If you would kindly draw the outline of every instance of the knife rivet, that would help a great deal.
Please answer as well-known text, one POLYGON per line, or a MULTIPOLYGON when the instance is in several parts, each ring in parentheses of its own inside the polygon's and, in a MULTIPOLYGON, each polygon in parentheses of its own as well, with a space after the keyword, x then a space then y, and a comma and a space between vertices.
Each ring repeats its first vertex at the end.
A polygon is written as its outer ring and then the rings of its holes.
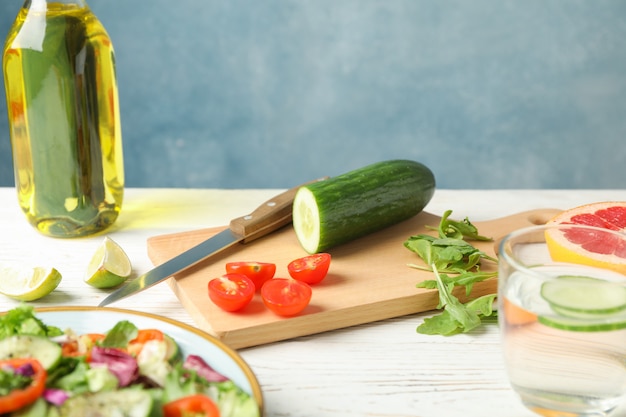
POLYGON ((252 215, 246 215, 245 217, 244 215, 244 220, 248 220, 252 219, 252 215))
POLYGON ((267 203, 267 206, 271 207, 276 206, 276 203, 272 201, 271 201, 267 203))

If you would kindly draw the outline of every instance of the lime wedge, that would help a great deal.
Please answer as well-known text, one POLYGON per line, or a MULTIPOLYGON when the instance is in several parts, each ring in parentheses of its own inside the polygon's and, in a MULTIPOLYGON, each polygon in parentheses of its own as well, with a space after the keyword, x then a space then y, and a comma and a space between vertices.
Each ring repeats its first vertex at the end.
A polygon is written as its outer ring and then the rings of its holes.
POLYGON ((61 281, 62 277, 59 271, 53 268, 41 267, 27 267, 15 265, 2 265, 0 268, 0 293, 6 296, 17 300, 26 301, 31 301, 39 299, 47 295, 55 290, 61 281))
POLYGON ((131 263, 127 255, 119 245, 109 237, 105 237, 104 241, 98 248, 94 254, 88 266, 84 280, 88 284, 97 288, 111 288, 119 285, 129 277, 132 271, 131 263))

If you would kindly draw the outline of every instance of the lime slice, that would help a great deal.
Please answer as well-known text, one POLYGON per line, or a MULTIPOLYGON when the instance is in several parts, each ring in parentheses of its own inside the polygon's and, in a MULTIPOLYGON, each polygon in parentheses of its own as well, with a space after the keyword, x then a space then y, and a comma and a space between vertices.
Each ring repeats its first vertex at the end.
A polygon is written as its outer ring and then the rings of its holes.
POLYGON ((541 295, 550 305, 554 311, 562 315, 577 317, 592 315, 602 315, 611 314, 626 310, 626 285, 583 276, 561 276, 542 284, 541 295))
POLYGON ((119 285, 129 277, 132 271, 131 263, 127 255, 119 245, 109 237, 105 237, 104 241, 98 248, 94 254, 88 266, 85 276, 85 282, 90 285, 97 288, 111 288, 119 285))
POLYGON ((23 301, 31 301, 39 299, 47 295, 57 288, 61 281, 62 277, 59 271, 53 268, 41 267, 26 267, 15 265, 2 265, 0 268, 0 293, 11 298, 23 301))

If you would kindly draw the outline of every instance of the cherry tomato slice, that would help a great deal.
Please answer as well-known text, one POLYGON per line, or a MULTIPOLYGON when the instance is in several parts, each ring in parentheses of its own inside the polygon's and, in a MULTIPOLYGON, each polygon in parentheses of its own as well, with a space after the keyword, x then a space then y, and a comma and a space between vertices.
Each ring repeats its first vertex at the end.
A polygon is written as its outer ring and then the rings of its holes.
POLYGON ((331 261, 331 255, 327 253, 319 253, 296 259, 289 263, 287 268, 290 275, 293 278, 311 285, 321 282, 327 276, 331 261))
POLYGON ((163 407, 163 413, 165 417, 203 416, 204 417, 219 417, 220 415, 219 409, 212 399, 207 396, 200 394, 194 394, 166 403, 163 407))
POLYGON ((263 284, 268 280, 274 277, 276 270, 276 264, 272 263, 258 262, 228 262, 225 267, 227 273, 239 273, 245 275, 253 281, 257 290, 260 290, 263 284))
POLYGON ((301 312, 309 304, 312 294, 312 290, 310 286, 303 282, 287 278, 275 278, 266 282, 261 289, 261 295, 265 305, 276 314, 282 316, 292 316, 301 312))
POLYGON ((226 311, 237 311, 242 309, 249 304, 253 297, 256 290, 255 286, 252 280, 242 274, 226 274, 218 278, 212 279, 208 284, 208 288, 209 298, 219 307, 226 311))

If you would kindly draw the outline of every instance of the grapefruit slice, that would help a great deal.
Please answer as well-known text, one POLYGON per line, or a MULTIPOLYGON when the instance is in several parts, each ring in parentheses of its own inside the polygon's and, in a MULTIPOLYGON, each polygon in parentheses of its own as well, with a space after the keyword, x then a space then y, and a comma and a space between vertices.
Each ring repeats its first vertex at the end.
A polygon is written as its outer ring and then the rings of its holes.
POLYGON ((546 242, 553 260, 589 265, 617 271, 626 275, 626 202, 600 202, 585 205, 566 210, 549 220, 546 224, 566 224, 592 226, 596 229, 573 229, 565 231, 550 230, 546 234, 546 242), (613 232, 622 232, 623 236, 613 232))
POLYGON ((601 202, 584 205, 566 210, 552 218, 548 223, 559 223, 587 225, 606 229, 626 232, 626 202, 601 202))

